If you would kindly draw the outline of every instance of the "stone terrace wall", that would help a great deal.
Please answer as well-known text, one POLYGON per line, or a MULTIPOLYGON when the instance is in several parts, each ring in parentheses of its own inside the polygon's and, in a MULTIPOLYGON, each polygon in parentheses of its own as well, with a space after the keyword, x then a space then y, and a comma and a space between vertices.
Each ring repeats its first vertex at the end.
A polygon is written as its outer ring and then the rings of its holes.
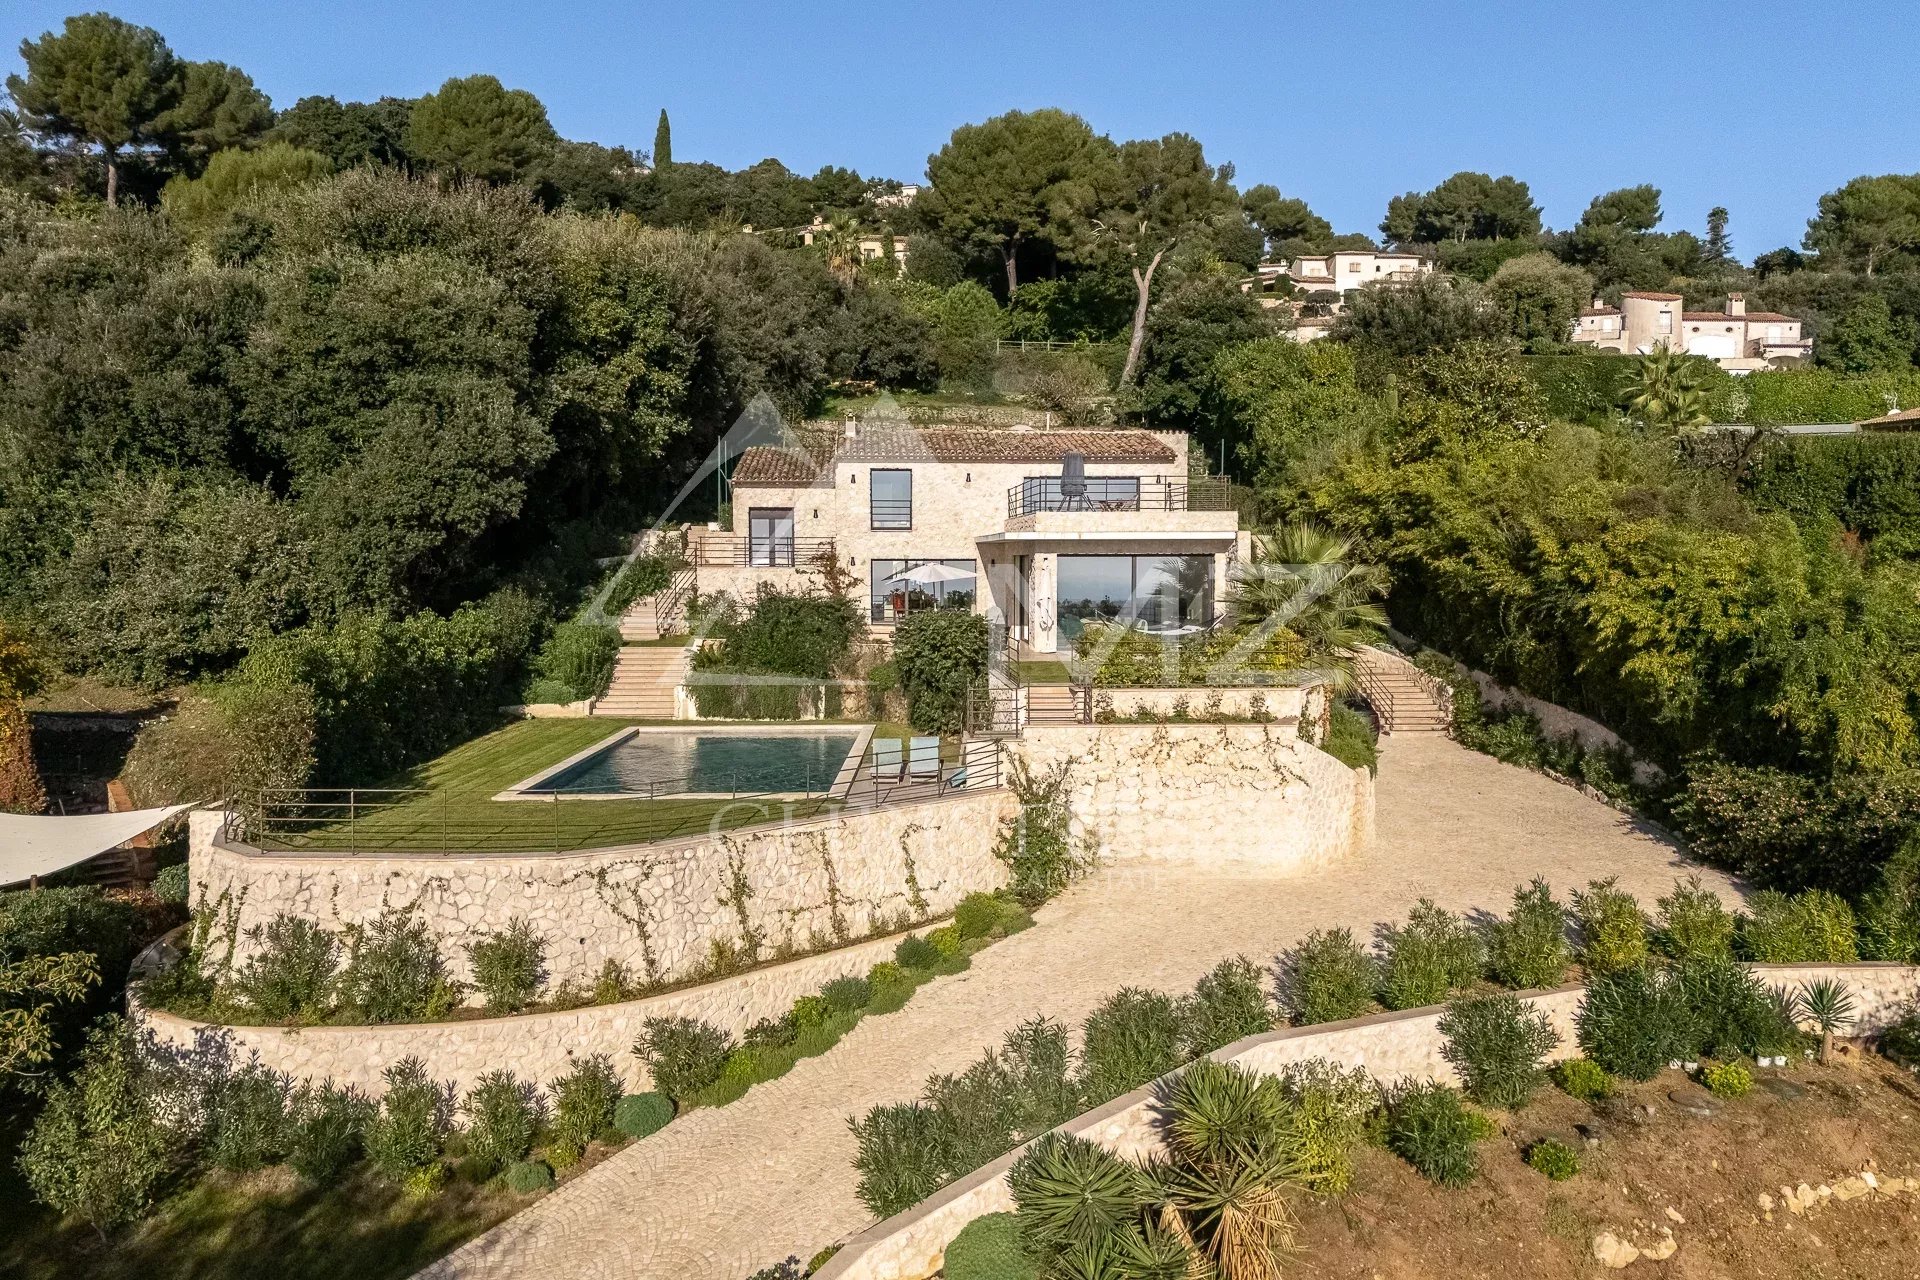
MULTIPOLYGON (((1222 1048, 1212 1057, 1269 1073, 1295 1062, 1321 1056, 1347 1067, 1365 1067, 1376 1079, 1431 1078, 1454 1084, 1458 1078, 1439 1053, 1443 1040, 1436 1027, 1442 1009, 1435 1007, 1255 1035, 1222 1048)), ((1017 1149, 854 1239, 817 1273, 816 1280, 922 1280, 940 1269, 948 1243, 974 1218, 1015 1208, 1005 1176, 1020 1153, 1017 1149)), ((1856 999, 1859 1032, 1870 1033, 1888 1024, 1902 1006, 1920 996, 1920 968, 1889 964, 1755 966, 1765 981, 1788 988, 1818 977, 1837 976, 1849 985, 1856 999)), ((1134 1160, 1163 1152, 1156 1085, 1148 1085, 1064 1124, 1058 1131, 1088 1138, 1134 1160)), ((1528 1002, 1546 1011, 1563 1040, 1551 1059, 1573 1056, 1572 1020, 1580 999, 1580 987, 1529 994, 1528 1002)))
POLYGON ((758 938, 761 956, 815 949, 949 912, 969 892, 1000 887, 1006 871, 991 853, 998 831, 1017 803, 1009 792, 995 789, 780 826, 727 830, 686 842, 558 855, 274 855, 219 843, 203 820, 189 856, 194 901, 236 914, 238 963, 258 945, 247 933, 283 911, 310 918, 330 928, 367 921, 386 908, 411 906, 432 928, 455 978, 470 976, 464 946, 524 916, 545 941, 549 983, 592 980, 609 957, 649 981, 670 981, 699 969, 715 943, 741 949, 749 931, 758 938))
POLYGON ((1270 717, 1277 723, 1297 724, 1303 718, 1308 690, 1298 686, 1266 687, 1166 688, 1097 687, 1093 694, 1096 713, 1107 710, 1122 718, 1142 711, 1155 715, 1172 715, 1182 703, 1189 715, 1203 719, 1211 715, 1250 717, 1257 713, 1270 717))
POLYGON ((435 1080, 452 1081, 462 1093, 487 1071, 506 1068, 522 1079, 543 1084, 566 1073, 580 1056, 606 1052, 631 1091, 650 1087, 649 1069, 630 1051, 647 1017, 686 1016, 704 1020, 740 1036, 756 1020, 781 1016, 799 998, 842 976, 863 975, 873 964, 890 959, 900 937, 895 935, 641 1000, 565 1011, 440 1023, 290 1029, 206 1024, 142 1006, 129 996, 129 1014, 154 1050, 243 1065, 252 1060, 298 1079, 332 1079, 377 1096, 385 1092, 383 1069, 409 1055, 421 1057, 435 1080))
POLYGON ((1106 859, 1207 862, 1242 861, 1299 872, 1321 867, 1365 846, 1372 836, 1373 782, 1366 769, 1354 769, 1298 739, 1291 725, 1112 724, 1091 726, 1030 725, 1016 747, 1032 766, 1043 769, 1070 762, 1069 803, 1077 830, 1095 839, 1106 859))

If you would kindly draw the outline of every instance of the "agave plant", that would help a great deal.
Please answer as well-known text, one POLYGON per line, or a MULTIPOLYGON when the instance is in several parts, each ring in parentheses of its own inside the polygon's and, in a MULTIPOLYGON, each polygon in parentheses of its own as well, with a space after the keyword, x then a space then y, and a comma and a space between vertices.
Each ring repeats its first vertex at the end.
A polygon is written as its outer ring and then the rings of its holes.
POLYGON ((1016 1163, 1008 1175, 1024 1238, 1036 1252, 1091 1266, 1099 1264, 1113 1236, 1136 1224, 1148 1200, 1147 1185, 1139 1169, 1121 1160, 1097 1144, 1076 1136, 1050 1133, 1039 1139, 1016 1163))
POLYGON ((1812 1022, 1820 1036, 1818 1056, 1822 1064, 1830 1062, 1833 1038, 1855 1022, 1855 1002, 1845 984, 1834 978, 1822 978, 1803 984, 1795 996, 1794 1004, 1797 1020, 1812 1022))

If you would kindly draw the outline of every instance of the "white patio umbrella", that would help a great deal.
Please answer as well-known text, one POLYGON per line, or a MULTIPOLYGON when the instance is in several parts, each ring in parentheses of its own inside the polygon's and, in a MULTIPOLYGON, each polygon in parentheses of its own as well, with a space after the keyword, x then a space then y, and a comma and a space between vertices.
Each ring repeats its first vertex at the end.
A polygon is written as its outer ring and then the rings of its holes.
POLYGON ((927 562, 889 575, 887 580, 922 585, 928 585, 974 579, 977 575, 971 570, 957 569, 938 562, 927 562))

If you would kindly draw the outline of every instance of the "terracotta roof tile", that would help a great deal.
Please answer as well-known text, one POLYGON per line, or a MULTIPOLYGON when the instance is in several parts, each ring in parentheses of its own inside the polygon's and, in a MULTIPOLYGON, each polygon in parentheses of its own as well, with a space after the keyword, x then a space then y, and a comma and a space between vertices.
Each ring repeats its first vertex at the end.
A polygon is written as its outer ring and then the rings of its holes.
POLYGON ((1617 308, 1602 306, 1600 307, 1590 307, 1582 309, 1579 314, 1582 318, 1600 316, 1616 316, 1621 314, 1617 308))
POLYGON ((1659 292, 1641 291, 1629 291, 1622 294, 1623 298, 1630 298, 1659 301, 1681 301, 1683 296, 1679 294, 1659 292))
POLYGON ((1078 452, 1094 463, 1173 464, 1179 456, 1152 433, 1136 430, 1034 431, 936 428, 919 430, 898 428, 866 428, 856 438, 816 437, 805 441, 799 450, 758 445, 743 452, 731 479, 735 485, 808 485, 839 462, 952 462, 1057 464, 1067 452, 1078 452))
POLYGON ((1920 408, 1912 408, 1896 412, 1876 418, 1863 421, 1856 425, 1868 429, 1887 427, 1920 427, 1920 408))

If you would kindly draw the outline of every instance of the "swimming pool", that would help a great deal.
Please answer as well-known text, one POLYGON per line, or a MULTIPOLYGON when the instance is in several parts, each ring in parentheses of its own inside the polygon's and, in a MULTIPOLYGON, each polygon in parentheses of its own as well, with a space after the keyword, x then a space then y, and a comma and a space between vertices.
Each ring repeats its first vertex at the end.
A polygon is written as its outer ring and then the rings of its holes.
POLYGON ((836 726, 831 729, 756 726, 717 728, 636 727, 624 730, 501 793, 500 799, 535 799, 555 796, 625 798, 640 796, 718 797, 739 794, 819 795, 843 792, 871 732, 871 726, 836 726))

